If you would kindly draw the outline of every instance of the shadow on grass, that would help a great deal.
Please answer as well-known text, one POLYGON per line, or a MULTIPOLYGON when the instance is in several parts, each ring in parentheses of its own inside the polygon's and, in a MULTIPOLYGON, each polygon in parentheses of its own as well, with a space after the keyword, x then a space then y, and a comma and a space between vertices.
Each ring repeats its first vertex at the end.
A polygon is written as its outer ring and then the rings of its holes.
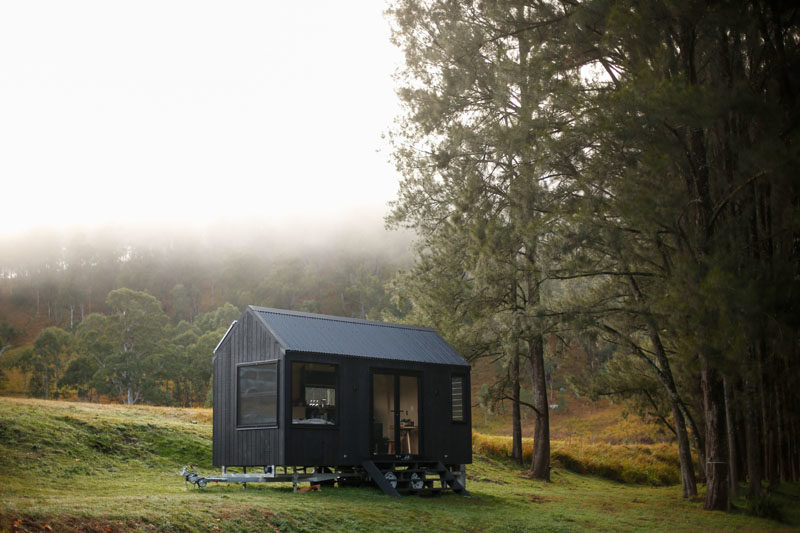
POLYGON ((305 493, 294 492, 291 483, 280 483, 248 483, 247 488, 243 489, 238 483, 212 483, 203 488, 189 488, 189 492, 200 495, 235 496, 246 497, 253 494, 270 495, 283 497, 292 496, 306 502, 323 500, 329 502, 343 502, 362 503, 368 500, 374 503, 390 505, 401 505, 432 502, 441 502, 456 506, 479 506, 487 508, 498 508, 507 504, 502 497, 469 488, 470 496, 463 496, 447 490, 437 494, 408 494, 398 499, 392 498, 381 491, 377 486, 347 487, 322 487, 320 491, 313 491, 305 493))

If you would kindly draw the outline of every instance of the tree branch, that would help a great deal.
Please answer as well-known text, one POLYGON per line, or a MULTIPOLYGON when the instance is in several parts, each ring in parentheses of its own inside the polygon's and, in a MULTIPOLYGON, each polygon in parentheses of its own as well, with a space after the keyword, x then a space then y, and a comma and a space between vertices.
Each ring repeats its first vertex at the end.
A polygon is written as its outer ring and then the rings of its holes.
POLYGON ((715 207, 709 223, 709 231, 711 231, 715 222, 722 210, 735 195, 745 187, 757 179, 765 175, 767 171, 760 171, 729 191, 715 207))
MULTIPOLYGON (((538 415, 542 414, 538 409, 531 404, 522 400, 518 400, 519 404, 530 408, 538 415)), ((509 400, 514 401, 513 397, 505 396, 500 399, 505 399, 509 400)))

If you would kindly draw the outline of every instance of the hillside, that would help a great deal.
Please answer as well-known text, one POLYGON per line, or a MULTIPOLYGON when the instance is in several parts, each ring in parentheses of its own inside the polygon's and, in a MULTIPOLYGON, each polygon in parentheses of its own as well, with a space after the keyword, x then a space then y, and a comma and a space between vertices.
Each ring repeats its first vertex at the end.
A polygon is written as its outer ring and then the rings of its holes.
POLYGON ((491 451, 476 453, 474 464, 468 468, 468 485, 472 498, 449 494, 433 498, 408 497, 396 502, 373 488, 333 488, 305 494, 293 493, 290 485, 250 486, 244 491, 237 485, 186 489, 178 473, 184 464, 193 463, 202 471, 211 471, 210 410, 119 406, 2 398, 0 402, 0 483, 3 495, 0 505, 0 529, 39 531, 47 526, 58 531, 376 531, 407 531, 411 528, 438 531, 524 531, 534 529, 552 531, 599 530, 792 530, 800 524, 798 513, 787 504, 800 496, 800 487, 782 488, 786 523, 758 519, 739 512, 728 514, 701 511, 701 503, 684 501, 674 486, 655 487, 644 484, 624 484, 573 472, 560 465, 553 469, 553 484, 530 481, 521 476, 522 471, 491 451))

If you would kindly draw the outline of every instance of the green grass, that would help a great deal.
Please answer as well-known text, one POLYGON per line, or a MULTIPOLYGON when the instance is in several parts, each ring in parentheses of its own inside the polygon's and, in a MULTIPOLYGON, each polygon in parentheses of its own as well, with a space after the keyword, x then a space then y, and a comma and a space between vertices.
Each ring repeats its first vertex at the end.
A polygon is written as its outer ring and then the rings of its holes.
POLYGON ((703 511, 701 501, 683 501, 678 487, 625 484, 556 467, 553 471, 553 482, 548 484, 524 478, 523 470, 502 457, 476 452, 474 464, 468 467, 468 485, 472 498, 450 494, 429 498, 411 496, 395 501, 374 488, 324 488, 321 492, 293 493, 289 484, 251 485, 244 491, 237 485, 210 485, 204 489, 186 488, 178 473, 183 464, 194 463, 203 471, 211 472, 211 430, 206 413, 200 410, 134 408, 26 400, 0 399, 0 529, 11 530, 13 526, 39 532, 46 525, 57 531, 366 531, 503 531, 658 530, 667 531, 726 530, 767 531, 796 529, 800 521, 796 507, 800 490, 795 484, 781 487, 782 493, 773 496, 784 508, 784 523, 749 516, 740 510, 729 514, 703 511))

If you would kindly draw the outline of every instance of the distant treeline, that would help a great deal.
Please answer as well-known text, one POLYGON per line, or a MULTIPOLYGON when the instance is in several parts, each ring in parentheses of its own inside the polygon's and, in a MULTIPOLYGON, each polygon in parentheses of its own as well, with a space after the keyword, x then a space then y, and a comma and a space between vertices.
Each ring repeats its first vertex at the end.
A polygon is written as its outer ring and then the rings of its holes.
POLYGON ((212 243, 195 238, 104 239, 75 236, 55 239, 52 235, 0 253, 0 365, 0 387, 8 386, 7 372, 23 372, 23 393, 40 397, 67 396, 94 399, 101 395, 130 403, 140 402, 192 406, 205 402, 211 371, 211 352, 232 320, 236 319, 247 304, 365 318, 379 318, 391 302, 384 288, 409 255, 393 235, 385 244, 366 237, 358 245, 340 241, 311 245, 300 243, 294 251, 273 239, 251 235, 250 242, 231 242, 221 238, 212 243), (138 312, 141 316, 133 342, 126 322, 138 312))
POLYGON ((28 324, 61 325, 71 329, 91 312, 107 312, 106 295, 112 290, 122 287, 145 291, 157 298, 172 321, 193 320, 196 316, 229 302, 240 308, 253 303, 351 316, 365 316, 373 307, 382 305, 380 288, 402 263, 409 261, 408 238, 398 234, 361 228, 346 234, 315 240, 300 229, 287 230, 272 227, 259 230, 234 228, 228 233, 221 230, 210 236, 197 233, 172 231, 131 234, 120 231, 62 234, 43 231, 0 242, 0 320, 29 330, 28 335, 35 335, 36 327, 27 328, 28 324))

